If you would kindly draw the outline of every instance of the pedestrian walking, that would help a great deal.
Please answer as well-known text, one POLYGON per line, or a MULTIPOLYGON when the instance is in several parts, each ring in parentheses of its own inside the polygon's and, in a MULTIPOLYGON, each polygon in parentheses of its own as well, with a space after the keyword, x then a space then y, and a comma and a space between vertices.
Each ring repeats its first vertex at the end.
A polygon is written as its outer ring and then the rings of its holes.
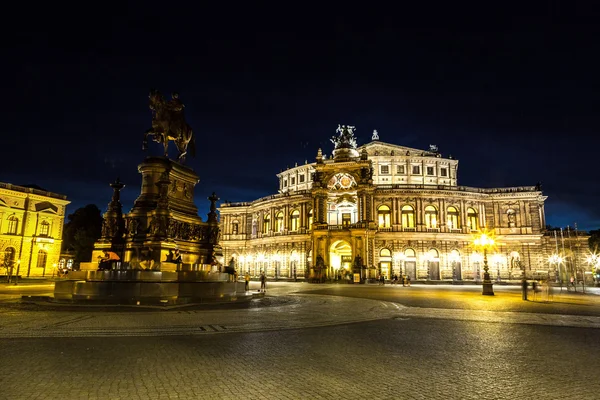
POLYGON ((250 290, 249 288, 250 276, 248 272, 245 275, 245 291, 249 291, 250 290))
POLYGON ((407 281, 407 286, 410 287, 410 284, 411 280, 409 275, 408 274, 406 279, 407 281))
POLYGON ((528 284, 526 279, 524 278, 523 278, 521 283, 522 293, 522 300, 528 301, 526 300, 528 300, 527 296, 528 284))
POLYGON ((262 292, 266 292, 266 277, 264 273, 265 272, 261 272, 260 279, 261 284, 260 291, 262 292))

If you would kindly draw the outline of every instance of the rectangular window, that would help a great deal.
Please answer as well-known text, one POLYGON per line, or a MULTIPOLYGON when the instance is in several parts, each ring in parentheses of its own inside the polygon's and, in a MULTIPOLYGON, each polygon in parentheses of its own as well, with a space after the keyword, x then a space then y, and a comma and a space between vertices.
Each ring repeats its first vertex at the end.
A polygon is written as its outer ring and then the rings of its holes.
POLYGON ((284 187, 287 187, 287 180, 284 180, 284 187))
POLYGON ((413 166, 412 167, 412 174, 415 175, 420 175, 420 166, 416 165, 415 165, 413 166))
POLYGON ((302 175, 299 175, 299 183, 303 183, 305 181, 305 177, 303 173, 302 175))
POLYGON ((383 174, 387 174, 391 173, 389 171, 389 165, 381 165, 380 168, 380 173, 383 174))
POLYGON ((291 183, 289 184, 294 185, 295 185, 295 177, 291 177, 291 183))
POLYGON ((405 174, 405 166, 403 165, 398 165, 397 168, 397 174, 405 174))
POLYGON ((342 213, 342 225, 345 226, 349 226, 351 223, 351 213, 342 213))
POLYGON ((440 175, 443 177, 447 177, 447 168, 441 168, 440 171, 440 175))
POLYGON ((425 167, 427 168, 426 171, 427 171, 427 175, 434 175, 434 167, 429 166, 425 167))

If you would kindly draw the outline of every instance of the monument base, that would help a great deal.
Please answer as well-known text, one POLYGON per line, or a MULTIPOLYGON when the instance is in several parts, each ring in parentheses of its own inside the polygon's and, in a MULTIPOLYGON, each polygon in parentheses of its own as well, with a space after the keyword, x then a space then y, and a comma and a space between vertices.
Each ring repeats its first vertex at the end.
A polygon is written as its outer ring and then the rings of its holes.
POLYGON ((69 279, 55 282, 54 298, 56 302, 78 303, 140 305, 175 305, 199 303, 216 303, 248 301, 252 299, 252 294, 245 291, 245 282, 229 282, 229 275, 221 273, 210 273, 202 271, 152 271, 130 270, 114 270, 110 271, 73 271, 69 273, 69 279))

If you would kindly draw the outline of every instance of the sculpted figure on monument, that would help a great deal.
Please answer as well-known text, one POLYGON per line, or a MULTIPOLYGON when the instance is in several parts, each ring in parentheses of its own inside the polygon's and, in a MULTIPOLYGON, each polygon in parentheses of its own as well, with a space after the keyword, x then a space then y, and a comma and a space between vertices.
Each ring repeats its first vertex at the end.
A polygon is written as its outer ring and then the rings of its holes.
POLYGON ((195 145, 194 136, 191 127, 186 123, 184 113, 184 105, 179 98, 178 93, 173 93, 170 101, 166 102, 162 94, 156 90, 151 90, 149 97, 150 101, 149 107, 152 111, 153 116, 152 121, 152 127, 145 132, 143 144, 143 150, 147 149, 148 136, 151 136, 153 141, 164 144, 164 156, 168 157, 168 147, 169 141, 173 141, 179 151, 178 162, 183 163, 188 152, 195 157, 195 145))

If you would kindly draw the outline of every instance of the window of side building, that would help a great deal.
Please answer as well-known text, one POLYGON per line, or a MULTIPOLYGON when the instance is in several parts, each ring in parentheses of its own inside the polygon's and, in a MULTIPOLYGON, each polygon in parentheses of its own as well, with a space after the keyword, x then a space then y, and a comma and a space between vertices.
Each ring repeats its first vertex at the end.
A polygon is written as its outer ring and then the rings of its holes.
POLYGON ((239 221, 235 220, 232 223, 232 227, 231 231, 233 235, 237 235, 238 233, 239 221))
POLYGON ((412 174, 415 175, 419 175, 421 174, 420 170, 420 166, 418 165, 413 165, 412 168, 412 174))
POLYGON ((405 174, 405 166, 403 165, 397 165, 397 174, 405 174))
POLYGON ((40 236, 47 236, 49 235, 49 231, 50 225, 47 221, 42 221, 40 225, 40 236))
POLYGON ((382 174, 386 174, 386 175, 390 173, 389 169, 389 165, 381 165, 380 168, 380 173, 382 174))
POLYGON ((295 185, 295 177, 291 177, 290 180, 291 180, 290 184, 293 185, 295 185))
POLYGON ((311 208, 308 213, 308 229, 311 229, 313 224, 313 211, 311 208))
POLYGON ((427 175, 434 175, 434 167, 432 166, 427 166, 426 169, 427 175))
POLYGON ((440 171, 440 176, 445 177, 447 177, 447 168, 441 168, 440 171))
POLYGON ((298 180, 299 178, 299 183, 304 183, 305 179, 305 175, 304 174, 300 174, 302 175, 299 175, 298 180))
POLYGON ((37 260, 37 268, 45 268, 46 266, 47 259, 47 255, 46 251, 42 250, 39 250, 37 260))
POLYGON ((13 235, 17 234, 18 222, 19 221, 17 217, 13 216, 10 216, 8 219, 8 229, 7 234, 13 234, 13 235))
POLYGON ((266 215, 263 220, 263 233, 268 233, 270 230, 270 215, 266 215))

